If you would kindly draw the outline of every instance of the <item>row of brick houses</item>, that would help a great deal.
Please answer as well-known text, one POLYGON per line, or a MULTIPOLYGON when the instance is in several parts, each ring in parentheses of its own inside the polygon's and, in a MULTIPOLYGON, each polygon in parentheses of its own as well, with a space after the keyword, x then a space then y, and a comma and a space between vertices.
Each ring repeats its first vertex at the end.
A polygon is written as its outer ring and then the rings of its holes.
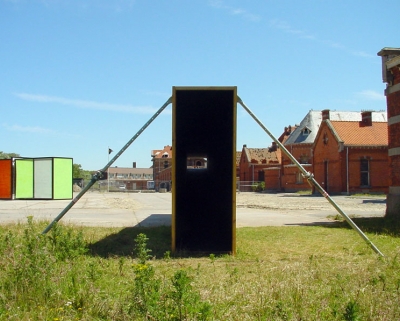
MULTIPOLYGON (((373 192, 386 193, 388 189, 388 174, 386 169, 388 164, 387 129, 387 123, 386 112, 374 112, 370 111, 358 112, 343 112, 325 110, 321 111, 310 111, 299 125, 293 126, 291 131, 287 127, 282 135, 278 139, 306 170, 314 174, 317 181, 330 193, 342 193, 373 192)), ((240 180, 265 181, 265 188, 270 191, 294 192, 311 188, 296 166, 291 163, 290 159, 273 144, 270 148, 251 149, 243 146, 240 168, 240 180)))

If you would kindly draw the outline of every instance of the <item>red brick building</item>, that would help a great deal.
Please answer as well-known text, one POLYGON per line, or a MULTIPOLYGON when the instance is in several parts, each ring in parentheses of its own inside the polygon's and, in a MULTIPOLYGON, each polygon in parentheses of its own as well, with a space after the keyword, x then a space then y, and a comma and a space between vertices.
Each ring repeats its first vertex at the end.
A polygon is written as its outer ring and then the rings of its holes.
POLYGON ((172 184, 172 160, 173 154, 171 146, 167 145, 161 150, 152 150, 151 156, 153 164, 152 166, 154 183, 154 187, 157 192, 160 188, 164 189, 168 192, 171 188, 172 184))
MULTIPOLYGON (((278 164, 264 168, 264 174, 265 190, 270 191, 281 191, 284 189, 282 185, 283 184, 282 179, 282 173, 283 171, 282 166, 282 162, 284 155, 280 150, 278 146, 274 142, 270 149, 278 149, 280 153, 280 158, 278 164)), ((283 132, 277 140, 283 144, 288 140, 290 136, 297 127, 289 125, 288 127, 285 127, 283 132)))
POLYGON ((241 156, 242 152, 241 151, 237 151, 236 154, 236 178, 238 182, 240 179, 240 164, 241 156))
POLYGON ((361 113, 360 121, 335 121, 329 119, 329 113, 325 114, 326 118, 322 121, 313 145, 313 169, 314 177, 327 192, 332 194, 361 192, 366 193, 376 192, 385 193, 388 191, 388 175, 387 168, 388 164, 387 149, 387 122, 372 122, 372 112, 365 111, 361 113))
MULTIPOLYGON (((295 128, 284 144, 285 148, 292 154, 307 171, 313 171, 312 164, 313 154, 312 149, 317 132, 322 119, 321 111, 315 111, 311 110, 295 128)), ((282 154, 281 169, 281 190, 287 192, 294 192, 302 190, 309 190, 311 187, 302 176, 301 172, 298 169, 285 154, 282 154)))
POLYGON ((400 218, 400 48, 384 48, 377 54, 382 57, 382 74, 383 82, 387 84, 385 94, 387 103, 388 123, 388 132, 389 136, 388 145, 389 167, 389 191, 387 197, 387 201, 386 216, 400 218))

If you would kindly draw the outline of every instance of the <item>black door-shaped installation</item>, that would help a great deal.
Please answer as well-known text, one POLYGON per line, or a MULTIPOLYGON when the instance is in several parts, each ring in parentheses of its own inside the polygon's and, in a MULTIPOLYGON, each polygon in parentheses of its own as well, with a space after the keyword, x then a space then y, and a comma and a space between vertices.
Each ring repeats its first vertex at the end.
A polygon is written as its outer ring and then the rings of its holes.
POLYGON ((173 251, 188 251, 218 253, 235 253, 236 188, 235 184, 236 174, 236 87, 173 87, 173 166, 172 189, 173 193, 172 236, 172 243, 173 251))

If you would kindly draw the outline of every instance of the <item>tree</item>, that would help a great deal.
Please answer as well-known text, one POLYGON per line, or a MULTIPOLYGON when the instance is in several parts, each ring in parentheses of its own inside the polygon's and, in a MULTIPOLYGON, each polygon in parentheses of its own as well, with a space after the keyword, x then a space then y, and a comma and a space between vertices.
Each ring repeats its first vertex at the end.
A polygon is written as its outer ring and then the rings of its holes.
POLYGON ((79 164, 73 164, 73 178, 77 178, 90 179, 91 177, 90 171, 84 170, 83 170, 81 165, 79 164))
POLYGON ((2 151, 0 151, 0 159, 5 159, 16 158, 20 157, 20 155, 15 153, 6 153, 2 151))
POLYGON ((73 178, 83 178, 83 170, 80 164, 73 164, 73 178))

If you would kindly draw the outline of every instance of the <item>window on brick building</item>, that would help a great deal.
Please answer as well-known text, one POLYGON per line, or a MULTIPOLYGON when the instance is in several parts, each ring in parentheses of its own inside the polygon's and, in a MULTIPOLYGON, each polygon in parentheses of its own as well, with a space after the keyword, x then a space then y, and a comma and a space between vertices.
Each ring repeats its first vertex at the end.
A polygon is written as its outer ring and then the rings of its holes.
POLYGON ((310 157, 306 154, 302 154, 300 157, 300 163, 303 164, 308 164, 310 159, 310 157))
POLYGON ((367 159, 361 159, 360 162, 360 170, 361 180, 360 185, 363 186, 370 186, 370 182, 369 167, 369 160, 367 159))
POLYGON ((296 184, 302 184, 303 182, 303 177, 301 172, 297 172, 296 175, 296 184))

